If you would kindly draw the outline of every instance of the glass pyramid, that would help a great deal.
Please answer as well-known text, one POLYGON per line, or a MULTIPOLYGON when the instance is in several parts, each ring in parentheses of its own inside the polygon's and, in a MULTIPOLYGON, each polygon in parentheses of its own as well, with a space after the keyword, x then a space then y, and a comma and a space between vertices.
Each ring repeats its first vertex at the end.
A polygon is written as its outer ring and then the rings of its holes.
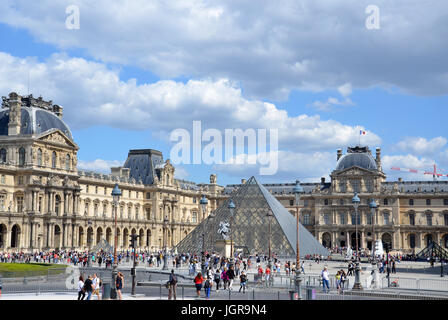
MULTIPOLYGON (((296 220, 268 190, 253 177, 234 191, 226 201, 214 211, 215 217, 211 219, 210 216, 205 219, 176 246, 177 253, 192 253, 201 254, 203 239, 205 243, 205 251, 215 251, 214 243, 218 240, 224 240, 223 234, 218 233, 221 223, 229 223, 233 229, 232 236, 235 250, 241 249, 245 254, 268 254, 269 248, 269 234, 271 239, 271 253, 279 257, 291 257, 296 256, 296 220), (227 207, 231 199, 235 205, 232 223, 230 211, 227 207), (269 218, 271 226, 269 233, 269 218)), ((328 256, 328 252, 307 229, 299 224, 299 250, 301 258, 309 254, 317 254, 328 256)))

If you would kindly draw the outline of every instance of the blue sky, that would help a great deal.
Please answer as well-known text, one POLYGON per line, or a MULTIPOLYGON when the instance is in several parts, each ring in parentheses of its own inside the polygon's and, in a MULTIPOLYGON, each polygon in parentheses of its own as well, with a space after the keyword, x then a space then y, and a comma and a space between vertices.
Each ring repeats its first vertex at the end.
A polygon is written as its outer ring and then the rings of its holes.
MULTIPOLYGON (((30 92, 64 106, 64 119, 71 128, 76 142, 80 147, 78 155, 80 168, 107 172, 110 165, 118 165, 125 160, 129 149, 148 148, 159 149, 168 159, 173 143, 169 142, 170 131, 180 128, 191 130, 192 120, 201 120, 205 128, 215 128, 222 131, 227 128, 279 128, 279 170, 275 175, 259 176, 263 182, 314 181, 329 174, 336 164, 336 150, 358 143, 360 128, 367 131, 360 143, 382 148, 383 168, 391 180, 400 177, 416 180, 429 178, 419 175, 390 171, 391 166, 429 170, 434 162, 448 174, 448 153, 446 124, 448 95, 448 49, 441 44, 448 28, 441 12, 446 12, 447 5, 436 1, 421 19, 414 19, 423 8, 417 0, 405 6, 379 1, 381 28, 369 31, 364 27, 366 1, 325 2, 283 1, 283 6, 275 7, 269 3, 256 7, 250 1, 218 3, 203 1, 162 3, 158 1, 144 2, 136 1, 111 5, 105 2, 72 1, 80 10, 80 30, 69 30, 65 26, 67 4, 46 0, 39 6, 23 1, 5 1, 0 6, 0 87, 3 96, 12 91, 27 94, 27 71, 31 73, 30 92)), ((177 177, 198 182, 207 182, 211 173, 217 173, 219 184, 235 183, 259 173, 259 166, 243 165, 223 166, 177 164, 177 177)))

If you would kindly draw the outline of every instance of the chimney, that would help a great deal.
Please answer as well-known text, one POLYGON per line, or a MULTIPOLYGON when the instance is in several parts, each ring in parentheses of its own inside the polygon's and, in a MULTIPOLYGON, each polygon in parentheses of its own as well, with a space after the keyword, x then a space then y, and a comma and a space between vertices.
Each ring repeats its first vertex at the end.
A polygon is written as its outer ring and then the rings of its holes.
POLYGON ((342 151, 343 150, 339 149, 337 151, 337 160, 339 160, 342 156, 342 151))
POLYGON ((402 178, 400 176, 398 179, 398 182, 402 182, 402 178))
POLYGON ((246 183, 246 179, 241 179, 241 184, 245 184, 246 183))
POLYGON ((376 150, 376 163, 379 171, 380 170, 381 172, 381 148, 377 147, 376 150))
POLYGON ((21 96, 14 92, 9 93, 9 116, 8 131, 8 135, 18 135, 20 134, 21 122, 21 96))
POLYGON ((325 182, 325 177, 321 177, 321 184, 324 184, 325 182))

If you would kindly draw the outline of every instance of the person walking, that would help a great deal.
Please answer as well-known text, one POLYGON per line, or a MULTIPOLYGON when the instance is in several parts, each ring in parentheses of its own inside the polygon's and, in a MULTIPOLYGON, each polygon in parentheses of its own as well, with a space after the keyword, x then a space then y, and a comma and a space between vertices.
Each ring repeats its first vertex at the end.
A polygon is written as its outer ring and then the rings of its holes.
POLYGON ((84 281, 82 274, 79 278, 78 285, 78 299, 76 300, 84 300, 85 296, 84 281))
POLYGON ((327 268, 328 267, 324 267, 324 268, 321 274, 322 278, 323 288, 324 293, 325 293, 329 292, 330 288, 329 287, 329 274, 327 268))
POLYGON ((212 282, 213 283, 210 277, 207 276, 207 278, 204 283, 205 296, 207 300, 210 298, 210 294, 212 286, 212 282))
POLYGON ((84 283, 84 288, 87 294, 87 296, 86 300, 90 300, 91 298, 92 293, 94 288, 93 287, 92 277, 90 274, 84 283))
POLYGON ((174 269, 172 269, 171 272, 169 279, 169 289, 168 300, 171 300, 172 296, 173 297, 175 301, 176 299, 177 280, 177 278, 174 273, 174 269))
POLYGON ((271 283, 270 284, 271 276, 271 271, 268 265, 265 270, 265 283, 266 287, 269 287, 271 283))
POLYGON ((92 282, 93 286, 93 295, 97 295, 98 299, 99 301, 100 299, 100 295, 99 291, 100 287, 100 280, 97 276, 97 274, 94 274, 92 282))
POLYGON ((199 272, 195 278, 194 277, 194 281, 197 293, 197 297, 199 298, 200 296, 200 292, 202 288, 202 283, 204 282, 204 278, 203 278, 201 273, 199 272))
POLYGON ((225 267, 221 273, 221 278, 223 281, 223 289, 226 290, 229 280, 229 278, 227 272, 227 268, 226 269, 225 267))
POLYGON ((117 277, 116 282, 117 294, 119 298, 119 300, 122 300, 122 292, 121 292, 123 288, 124 284, 124 278, 122 273, 120 272, 119 271, 117 277))
POLYGON ((247 281, 247 277, 244 271, 243 270, 240 276, 240 286, 239 291, 240 293, 242 288, 243 289, 243 293, 245 293, 247 281))
POLYGON ((235 277, 235 273, 233 269, 233 266, 230 266, 229 270, 227 271, 228 281, 229 281, 228 286, 230 292, 233 288, 233 282, 235 277))
POLYGON ((341 291, 341 271, 338 271, 336 275, 335 274, 335 279, 338 293, 342 292, 341 291))
POLYGON ((214 280, 216 284, 216 291, 220 290, 219 289, 219 286, 221 278, 221 273, 219 269, 216 269, 216 271, 214 275, 214 280))
POLYGON ((345 273, 343 269, 339 270, 341 271, 341 291, 344 291, 345 288, 345 284, 347 280, 347 275, 345 273))

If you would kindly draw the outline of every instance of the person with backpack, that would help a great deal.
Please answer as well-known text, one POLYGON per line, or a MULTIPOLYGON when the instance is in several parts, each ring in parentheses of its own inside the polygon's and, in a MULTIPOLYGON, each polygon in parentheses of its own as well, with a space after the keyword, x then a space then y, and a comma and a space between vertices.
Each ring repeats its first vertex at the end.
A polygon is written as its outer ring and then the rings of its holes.
POLYGON ((176 299, 177 279, 177 278, 174 273, 174 269, 172 269, 171 272, 169 279, 169 287, 168 300, 172 300, 171 299, 173 296, 175 301, 176 299))
POLYGON ((212 282, 213 283, 210 277, 207 276, 207 278, 204 283, 204 289, 205 291, 206 299, 209 299, 210 298, 210 294, 212 286, 212 282))
POLYGON ((240 276, 240 286, 239 291, 240 293, 242 288, 243 289, 243 293, 245 293, 247 281, 247 277, 244 271, 243 270, 240 276))
POLYGON ((214 275, 214 281, 216 284, 216 291, 218 291, 221 278, 221 273, 219 269, 217 269, 214 275))
POLYGON ((194 281, 197 293, 197 297, 199 298, 200 296, 200 291, 202 288, 202 283, 204 282, 204 278, 203 278, 201 273, 199 272, 195 278, 194 277, 194 281))

